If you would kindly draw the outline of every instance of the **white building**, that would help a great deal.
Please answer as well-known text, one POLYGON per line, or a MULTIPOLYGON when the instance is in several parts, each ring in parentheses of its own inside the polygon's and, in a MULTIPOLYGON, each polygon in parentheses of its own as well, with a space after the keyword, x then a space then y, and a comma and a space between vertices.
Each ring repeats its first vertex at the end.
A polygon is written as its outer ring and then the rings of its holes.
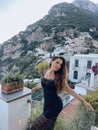
POLYGON ((94 82, 93 78, 94 80, 94 72, 92 70, 92 66, 93 66, 97 65, 95 64, 98 63, 98 54, 87 54, 89 55, 81 54, 76 54, 70 58, 69 73, 69 79, 74 82, 78 82, 84 79, 87 79, 89 76, 89 79, 93 80, 91 82, 93 83, 94 82))

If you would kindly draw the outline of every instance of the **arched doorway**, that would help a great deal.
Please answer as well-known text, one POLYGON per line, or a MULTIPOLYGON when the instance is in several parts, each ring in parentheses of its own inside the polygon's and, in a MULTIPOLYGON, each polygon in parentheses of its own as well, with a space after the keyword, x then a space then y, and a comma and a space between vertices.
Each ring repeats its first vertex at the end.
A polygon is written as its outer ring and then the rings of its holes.
POLYGON ((74 79, 78 79, 78 71, 74 71, 74 76, 73 77, 74 79))
POLYGON ((85 79, 90 79, 91 75, 91 73, 87 72, 86 75, 85 79))

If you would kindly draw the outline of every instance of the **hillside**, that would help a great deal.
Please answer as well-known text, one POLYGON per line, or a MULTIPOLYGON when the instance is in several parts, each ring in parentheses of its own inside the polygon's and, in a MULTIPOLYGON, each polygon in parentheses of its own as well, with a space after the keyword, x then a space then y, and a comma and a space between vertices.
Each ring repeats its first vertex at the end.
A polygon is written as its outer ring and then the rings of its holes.
POLYGON ((12 37, 12 38, 0 45, 0 74, 0 79, 6 73, 10 71, 11 72, 15 72, 19 71, 22 74, 27 78, 38 77, 37 70, 36 72, 37 63, 50 56, 56 54, 64 55, 66 53, 86 53, 90 51, 90 50, 94 50, 98 49, 98 22, 97 7, 95 4, 96 10, 94 11, 89 10, 91 9, 86 9, 78 7, 75 4, 77 3, 73 3, 69 4, 64 2, 65 3, 60 3, 55 5, 49 10, 48 14, 38 21, 27 27, 26 30, 22 31, 18 34, 12 37))

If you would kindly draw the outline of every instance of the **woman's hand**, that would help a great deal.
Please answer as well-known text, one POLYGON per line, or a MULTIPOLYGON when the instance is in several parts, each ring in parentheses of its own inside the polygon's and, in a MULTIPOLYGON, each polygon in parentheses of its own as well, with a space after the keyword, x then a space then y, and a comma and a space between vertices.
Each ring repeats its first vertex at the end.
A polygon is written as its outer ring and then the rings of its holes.
POLYGON ((96 111, 93 109, 93 108, 82 96, 78 94, 74 91, 68 86, 66 86, 66 91, 72 95, 74 97, 81 101, 88 110, 96 111))
POLYGON ((35 88, 34 86, 32 89, 32 93, 33 92, 41 88, 42 88, 41 84, 37 84, 35 88))
POLYGON ((30 90, 32 90, 32 92, 36 91, 36 87, 34 87, 30 90))

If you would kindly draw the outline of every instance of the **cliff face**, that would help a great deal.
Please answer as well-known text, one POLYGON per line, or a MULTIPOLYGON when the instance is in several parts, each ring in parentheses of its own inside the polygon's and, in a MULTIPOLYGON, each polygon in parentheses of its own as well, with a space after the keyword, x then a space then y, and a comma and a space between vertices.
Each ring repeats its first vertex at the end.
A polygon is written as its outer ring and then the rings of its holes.
POLYGON ((49 53, 53 53, 56 48, 55 46, 63 46, 66 42, 67 44, 67 38, 73 39, 77 37, 79 37, 79 33, 84 32, 88 32, 88 34, 90 34, 93 39, 97 40, 98 32, 98 16, 93 9, 95 9, 95 4, 91 2, 88 0, 75 0, 73 3, 69 4, 64 2, 53 6, 49 11, 48 15, 47 15, 42 19, 33 24, 28 26, 25 30, 14 36, 12 38, 0 45, 0 72, 0 77, 2 77, 6 72, 13 71, 19 71, 19 72, 24 74, 25 75, 29 75, 32 73, 31 69, 35 70, 34 65, 41 59, 39 55, 43 55, 44 53, 38 55, 36 51, 38 49, 43 49, 41 50, 46 51, 49 53), (84 8, 80 8, 82 3, 83 7, 84 8), (85 7, 88 6, 87 8, 85 7))
MULTIPOLYGON (((89 17, 88 21, 86 22, 91 22, 93 18, 94 20, 94 17, 92 17, 92 19, 89 13, 85 13, 85 11, 81 10, 81 8, 84 9, 88 10, 92 12, 96 12, 96 9, 97 5, 96 5, 92 2, 89 0, 76 0, 71 4, 65 3, 61 3, 53 6, 49 11, 48 15, 44 17, 44 18, 33 24, 28 26, 26 30, 21 32, 4 43, 4 44, 0 46, 0 56, 1 56, 3 60, 9 57, 9 56, 13 58, 13 59, 19 57, 24 51, 24 47, 28 46, 31 44, 37 44, 34 42, 38 42, 44 45, 40 45, 43 46, 47 44, 47 48, 49 46, 51 46, 48 39, 48 44, 46 39, 46 42, 44 39, 48 37, 49 37, 53 38, 55 35, 58 36, 65 36, 70 28, 74 29, 74 28, 78 30, 80 28, 77 26, 81 26, 83 25, 79 25, 81 21, 80 20, 80 19, 83 18, 82 14, 86 20, 88 16, 89 17), (78 22, 74 23, 74 18, 75 18, 78 17, 79 23, 78 22), (71 20, 73 20, 73 23, 71 23, 71 20), (73 17, 73 19, 69 18, 72 17, 73 17), (91 18, 91 21, 90 21, 90 17, 91 18), (71 14, 72 12, 73 14, 73 15, 71 14), (79 8, 76 8, 77 7, 79 8)), ((98 16, 96 19, 96 23, 98 20, 98 16)), ((53 40, 53 45, 55 45, 53 40)), ((96 25, 95 23, 91 23, 91 24, 95 24, 96 25)), ((87 28, 91 28, 90 26, 87 28)), ((91 14, 93 15, 93 13, 91 14)), ((94 28, 94 25, 93 26, 94 28)))
POLYGON ((75 0, 73 3, 74 5, 80 8, 82 8, 86 10, 93 11, 91 12, 96 12, 97 8, 96 4, 95 4, 89 0, 75 0))

